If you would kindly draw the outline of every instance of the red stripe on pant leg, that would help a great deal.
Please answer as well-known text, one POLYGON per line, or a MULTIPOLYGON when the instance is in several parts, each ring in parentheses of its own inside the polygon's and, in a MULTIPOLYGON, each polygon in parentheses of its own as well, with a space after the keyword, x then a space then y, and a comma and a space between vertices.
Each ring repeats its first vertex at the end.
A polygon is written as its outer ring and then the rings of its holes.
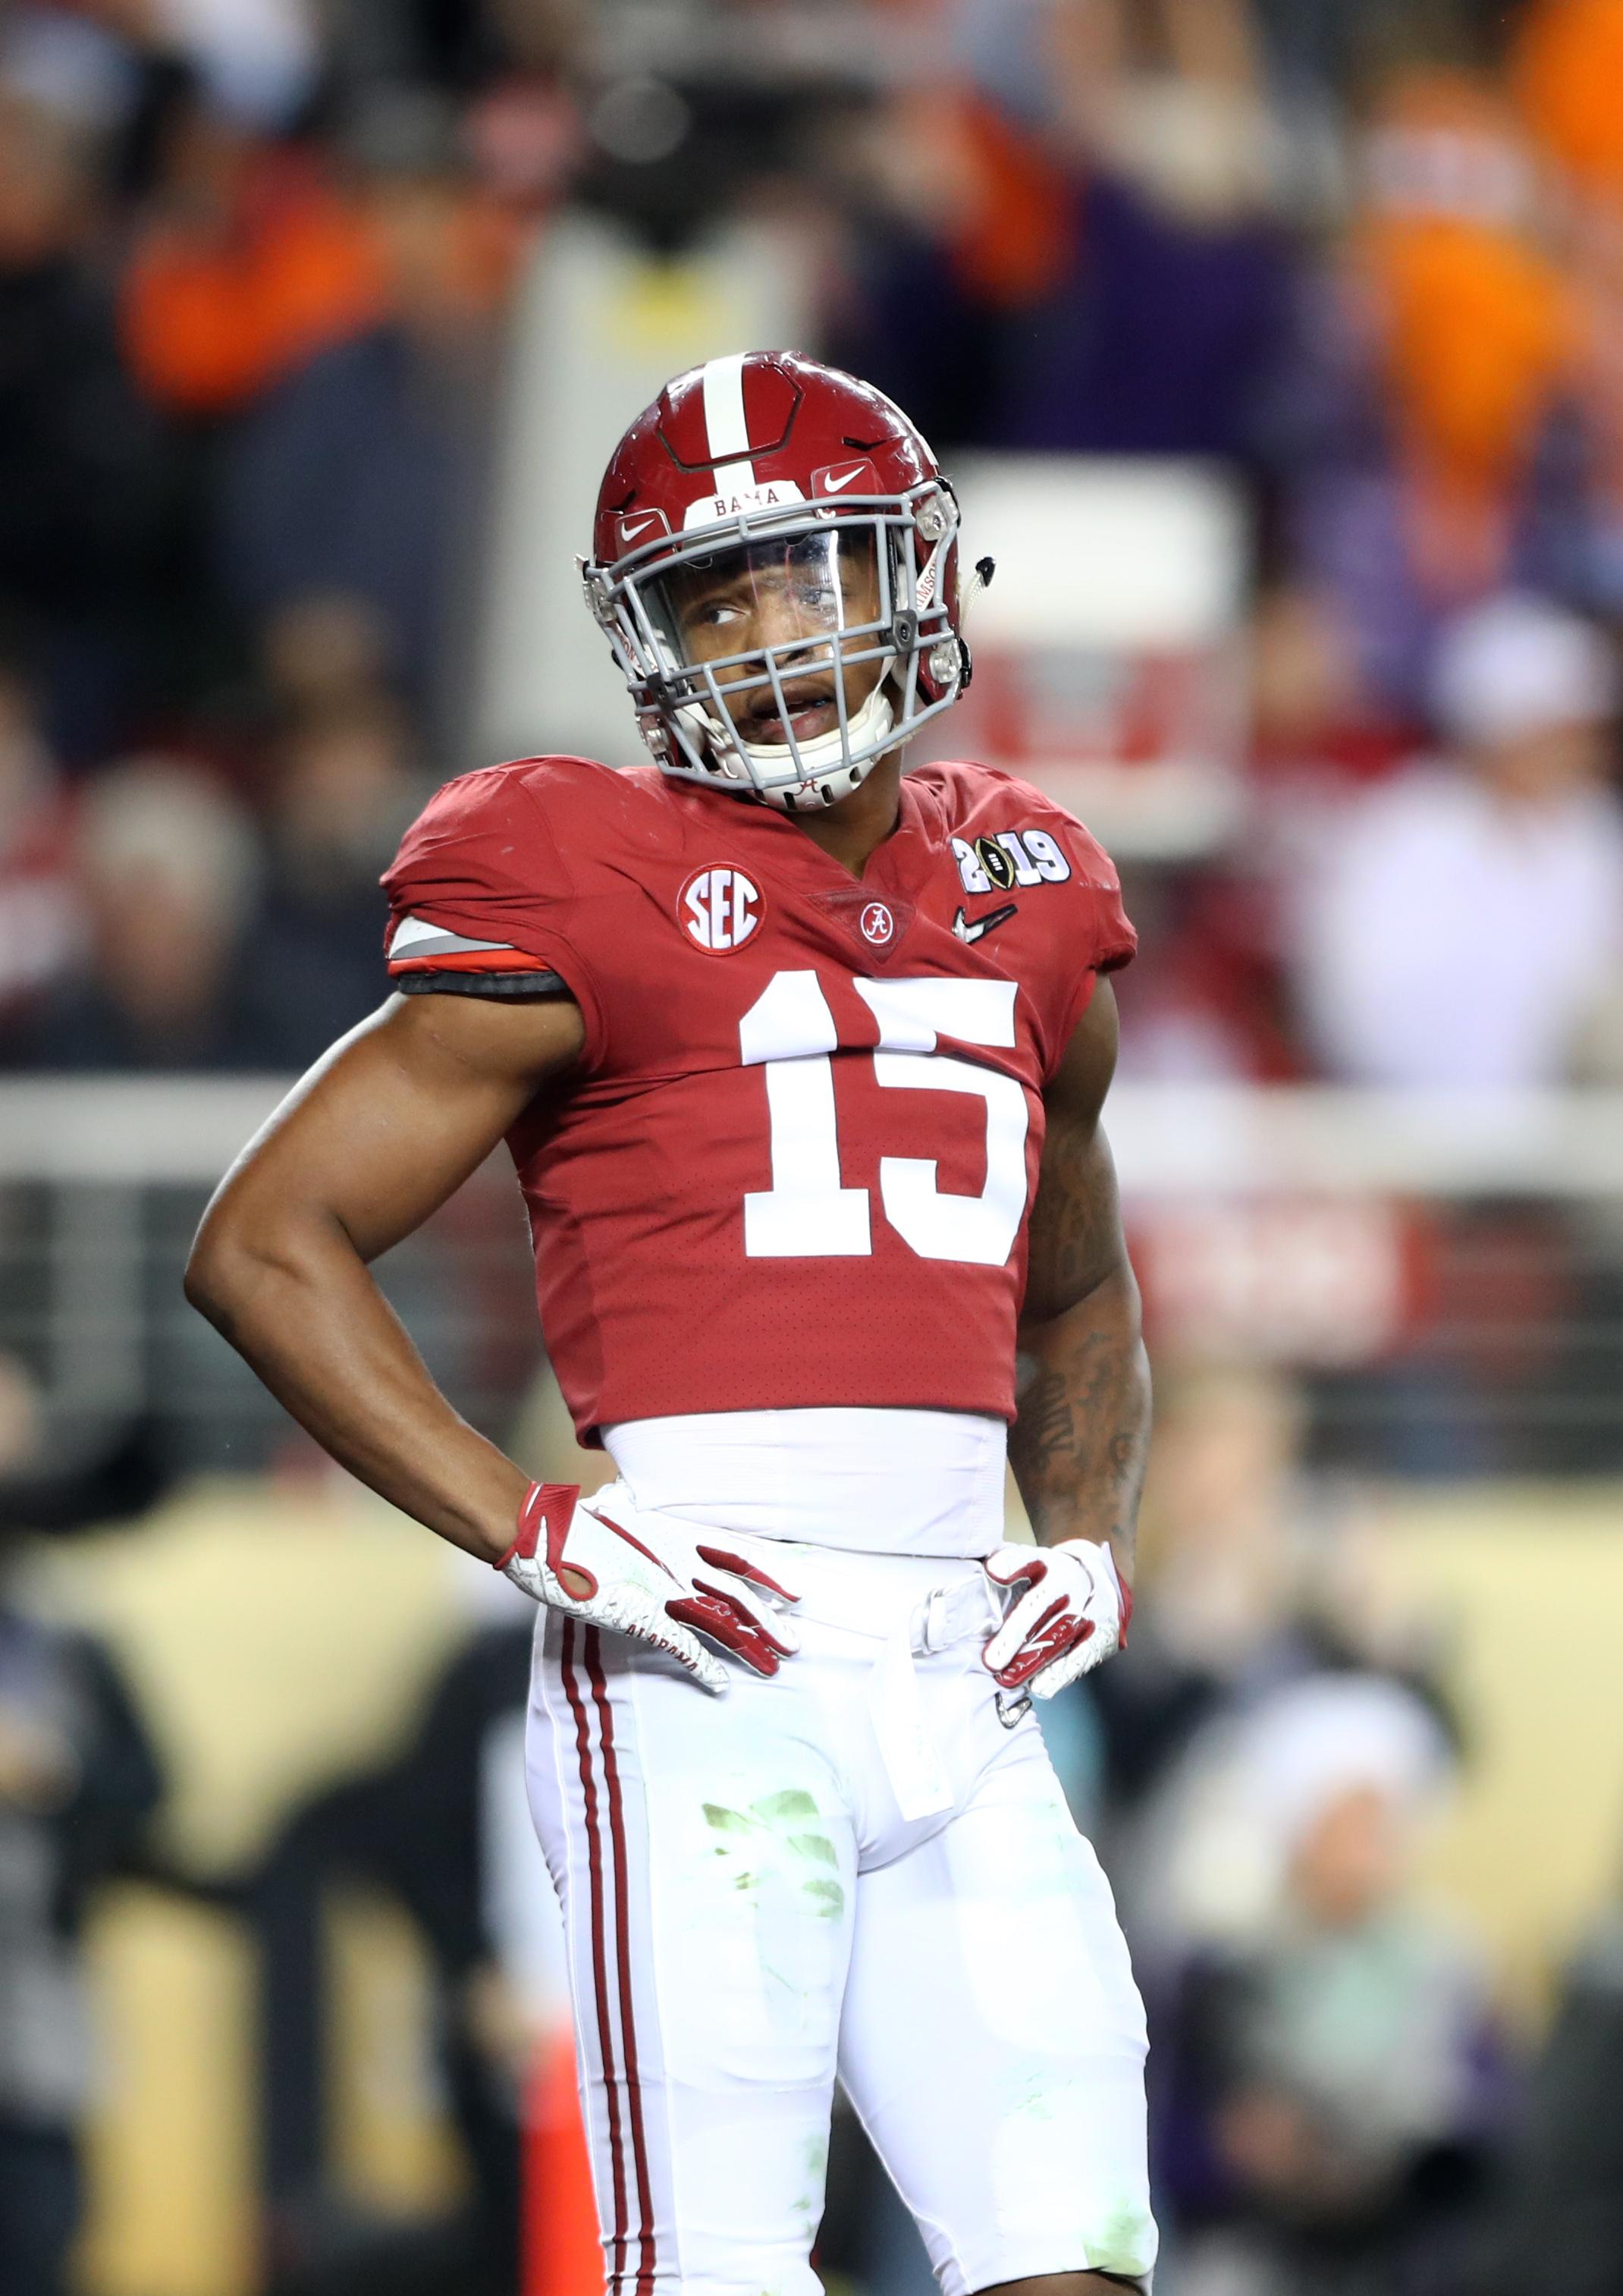
POLYGON ((574 1665, 574 1621, 566 1619, 562 1623, 561 1669, 564 1689, 574 1721, 587 1839, 590 1888, 592 1958, 597 2029, 607 2104, 614 2210, 612 2278, 617 2285, 625 2274, 627 2237, 627 2199, 619 2092, 611 2021, 606 1947, 606 1916, 597 1790, 589 1751, 586 1705, 580 1693, 574 1665))
POLYGON ((612 1711, 608 1697, 596 1629, 588 1628, 583 1632, 586 1665, 599 1717, 599 1734, 602 1750, 616 1905, 616 1954, 628 2112, 641 2229, 636 2296, 652 2296, 656 2263, 653 2214, 643 2114, 631 1975, 627 1889, 627 1857, 623 1800, 614 1742, 612 1711))

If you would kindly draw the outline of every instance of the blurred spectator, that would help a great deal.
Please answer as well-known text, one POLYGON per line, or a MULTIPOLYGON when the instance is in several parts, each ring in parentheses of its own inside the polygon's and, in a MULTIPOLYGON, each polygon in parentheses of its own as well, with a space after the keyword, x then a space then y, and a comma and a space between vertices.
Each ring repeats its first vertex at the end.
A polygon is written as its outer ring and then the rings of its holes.
POLYGON ((137 102, 143 70, 167 66, 192 75, 216 111, 268 130, 285 127, 312 90, 319 61, 311 12, 299 0, 23 0, 11 12, 0 53, 0 66, 8 79, 87 123, 109 125, 137 102))
POLYGON ((389 689, 389 635, 378 613, 365 600, 344 592, 316 592, 296 596, 267 618, 260 632, 260 658, 267 697, 288 720, 313 719, 386 698, 389 689))
POLYGON ((114 24, 95 20, 90 10, 53 4, 53 0, 16 0, 0 26, 0 78, 8 91, 78 129, 106 135, 123 126, 139 100, 141 72, 133 52, 114 24))
POLYGON ((1416 1841, 1449 1770, 1448 1751, 1432 1717, 1407 1691, 1373 1677, 1310 1678, 1276 1692, 1253 1710, 1220 1757, 1220 1798, 1258 1841, 1273 1874, 1266 1910, 1253 1926, 1197 1957, 1186 1977, 1163 2069, 1162 2179, 1185 2248, 1178 2287, 1197 2296, 1416 2296, 1456 2286, 1459 2243, 1487 2158, 1499 2102, 1496 2050, 1477 1957, 1422 1906, 1414 1882, 1416 1841))
POLYGON ((29 649, 52 744, 77 763, 107 737, 135 669, 132 641, 162 521, 164 480, 160 434, 133 393, 119 365, 112 315, 85 257, 95 207, 87 153, 77 135, 59 119, 0 91, 0 611, 29 649))
POLYGON ((582 159, 583 137, 577 109, 568 86, 551 70, 520 70, 496 82, 471 106, 465 123, 469 152, 478 176, 493 195, 517 211, 542 211, 558 196, 582 159))
POLYGON ((1191 1081, 1292 1082, 1313 1066, 1289 992, 1285 891, 1334 835, 1348 801, 1389 772, 1403 754, 1406 730, 1383 707, 1363 674, 1356 636, 1339 598, 1324 589, 1286 579, 1266 588, 1256 604, 1249 633, 1250 720, 1249 790, 1242 832, 1197 868, 1127 870, 1127 898, 1140 933, 1140 957, 1119 988, 1124 1024, 1120 1074, 1125 1078, 1191 1081))
MULTIPOLYGON (((1158 209, 1199 228, 1224 227, 1271 212, 1276 203, 1283 159, 1282 127, 1270 102, 1251 0, 1087 0, 1087 4, 1053 7, 1050 46, 1063 72, 1061 114, 1068 139, 1141 190, 1158 209)), ((991 49, 1008 17, 996 0, 980 0, 967 12, 985 26, 985 66, 997 71, 991 49)))
POLYGON ((971 82, 912 90, 879 114, 863 145, 869 203, 847 335, 838 354, 906 404, 938 444, 1094 453, 1246 454, 1254 450, 1289 321, 1290 268, 1283 241, 1258 212, 1258 137, 1230 129, 1256 112, 1242 11, 1218 0, 1203 12, 1217 38, 1183 37, 1200 12, 1167 10, 1165 69, 1139 79, 1126 70, 1132 50, 1122 11, 1037 0, 1016 12, 978 6, 964 11, 962 44, 971 82))
POLYGON ((70 872, 70 827, 67 804, 54 761, 45 742, 26 682, 18 672, 0 665, 0 1030, 9 1027, 69 964, 78 941, 78 909, 70 872))
POLYGON ((124 1855, 159 1798, 157 1770, 135 1713, 106 1652, 86 1638, 64 1636, 0 1602, 0 2244, 8 2296, 64 2296, 66 2257, 78 2222, 81 2187, 78 2126, 87 2095, 91 2063, 76 1948, 89 1889, 124 1855))
POLYGON ((94 0, 92 12, 137 33, 157 52, 178 56, 196 74, 211 103, 224 113, 269 129, 288 126, 313 91, 320 64, 314 10, 305 0, 150 0, 133 10, 127 0, 94 0))
POLYGON ((1201 1724, 1254 1680, 1262 1685, 1304 1671, 1317 1655, 1291 1646, 1292 1627, 1304 1605, 1312 1558, 1307 1500, 1297 1464, 1306 1420, 1301 1397, 1289 1382, 1266 1371, 1236 1366, 1188 1370, 1170 1377, 1160 1394, 1141 1537, 1143 1615, 1119 1666, 1100 1672, 1094 1686, 1107 1723, 1111 1797, 1121 1809, 1139 1806, 1182 1752, 1201 1724))
POLYGON ((1290 1684, 1337 1670, 1382 1674, 1401 1684, 1453 1727, 1431 1684, 1431 1655, 1408 1622, 1395 1620, 1368 1567, 1366 1552, 1344 1508, 1312 1485, 1300 1463, 1309 1420, 1303 1391, 1277 1372, 1242 1364, 1163 1366, 1141 1535, 1142 1616, 1120 1660, 1089 1680, 1104 1730, 1111 1865, 1138 1969, 1153 2006, 1195 1942, 1257 1917, 1268 1879, 1243 1831, 1225 1832, 1227 1803, 1208 1826, 1211 1754, 1249 1715, 1290 1684))
POLYGON ((224 1069, 275 1065, 275 1048, 255 1036, 247 1011, 239 959, 256 890, 258 865, 251 827, 236 805, 205 775, 185 766, 152 758, 124 764, 101 777, 85 794, 78 829, 76 861, 89 924, 87 956, 12 1032, 9 1065, 62 1070, 152 1068, 224 1069))
POLYGON ((1623 605, 1623 107, 1617 95, 1623 60, 1623 12, 1615 0, 1540 0, 1525 12, 1514 57, 1512 86, 1553 169, 1575 301, 1578 337, 1575 386, 1584 437, 1588 514, 1576 549, 1571 578, 1597 611, 1614 615, 1623 605))
POLYGON ((1584 192, 1611 194, 1623 189, 1623 108, 1617 98, 1623 68, 1623 8, 1617 0, 1534 0, 1522 12, 1513 61, 1512 85, 1529 123, 1572 184, 1584 192))
POLYGON ((1295 800, 1332 797, 1346 786, 1381 776, 1398 762, 1404 728, 1393 720, 1363 675, 1355 633, 1338 597, 1307 583, 1287 580, 1269 587, 1258 599, 1252 617, 1250 650, 1251 765, 1268 783, 1270 808, 1283 790, 1295 800))
MULTIPOLYGON (((128 1857, 160 1791, 156 1764, 134 1707, 108 1652, 88 1636, 62 1633, 18 1606, 11 1586, 16 1551, 9 1538, 0 1547, 0 2265, 7 2296, 67 2296, 66 2265, 82 2204, 78 2127, 88 2097, 92 2053, 77 1948, 87 1902, 94 1885, 128 1857)), ((0 1477, 28 1468, 32 1445, 28 1390, 7 1360, 0 1359, 0 1477)))
POLYGON ((1331 263, 1332 295, 1304 338, 1304 365, 1313 379, 1297 412, 1293 549, 1314 579, 1338 594, 1356 631, 1365 667, 1389 698, 1412 704, 1422 691, 1428 649, 1440 620, 1506 583, 1550 579, 1560 546, 1546 537, 1541 455, 1571 382, 1578 336, 1570 287, 1540 237, 1536 160, 1502 91, 1481 77, 1430 68, 1401 71, 1381 88, 1356 154, 1358 208, 1346 244, 1331 263))
POLYGON ((1533 236, 1535 176, 1513 119, 1498 91, 1462 76, 1414 72, 1391 86, 1365 150, 1365 213, 1357 252, 1367 271, 1406 498, 1408 547, 1422 586, 1444 594, 1493 586, 1504 573, 1513 498, 1571 348, 1571 317, 1559 275, 1533 236))
POLYGON ((1623 2290, 1623 1916, 1614 1911, 1597 1930, 1565 1974, 1554 2021, 1532 2079, 1500 2195, 1492 2211, 1480 2272, 1471 2279, 1471 2296, 1516 2296, 1529 2285, 1561 2289, 1562 2296, 1619 2296, 1623 2290))
POLYGON ((228 585, 249 614, 262 618, 311 593, 341 593, 367 603, 388 631, 392 669, 422 700, 439 698, 460 632, 451 616, 463 564, 484 498, 483 471, 496 374, 495 327, 517 249, 510 220, 462 182, 451 122, 435 106, 386 108, 359 141, 373 167, 365 217, 383 283, 382 303, 366 323, 296 367, 244 417, 229 448, 219 504, 219 561, 228 585))
POLYGON ((355 334, 376 316, 385 297, 378 250, 364 220, 313 157, 268 145, 194 102, 177 111, 168 127, 160 180, 136 241, 124 283, 123 325, 132 371, 152 401, 170 414, 193 417, 225 414, 245 406, 325 344, 355 334))
POLYGON ((1283 1004, 1272 890, 1263 872, 1237 859, 1234 865, 1194 872, 1129 872, 1126 893, 1141 939, 1142 960, 1119 993, 1125 1035, 1119 1072, 1124 1079, 1196 1082, 1289 1080, 1298 1071, 1295 1050, 1283 1004))
POLYGON ((1589 625, 1535 599, 1507 594, 1469 614, 1448 631, 1433 680, 1436 711, 1452 758, 1416 765, 1353 808, 1302 885, 1297 936, 1302 1007, 1332 1073, 1349 1081, 1393 1086, 1528 1087, 1561 1081, 1587 1007, 1600 993, 1623 939, 1623 814, 1607 780, 1619 687, 1612 649, 1589 625))
POLYGON ((267 889, 255 921, 247 992, 254 1007, 253 1034, 271 1066, 302 1069, 381 1002, 388 986, 381 964, 386 907, 378 880, 424 793, 409 769, 399 712, 381 700, 362 697, 292 727, 282 744, 271 805, 267 889))
MULTIPOLYGON (((409 1746, 387 1767, 321 1793, 291 1821, 269 1851, 249 1900, 260 1946, 266 2046, 263 2140, 272 2288, 309 2296, 347 2296, 357 2286, 409 2290, 413 2296, 514 2296, 519 2282, 521 2116, 539 2039, 528 2005, 502 1967, 494 1932, 501 1816, 494 1770, 504 1740, 522 1731, 534 1624, 522 1617, 485 1628, 454 1655, 430 1689, 409 1746), (427 2226, 368 2214, 340 2198, 328 2119, 330 2086, 323 2030, 332 2008, 321 1971, 320 1922, 325 1893, 358 1877, 386 1891, 413 1915, 430 1955, 437 1993, 436 2045, 448 2105, 471 2170, 471 2194, 454 2219, 427 2226)), ((531 1859, 525 1884, 546 1889, 545 1871, 531 1859)))

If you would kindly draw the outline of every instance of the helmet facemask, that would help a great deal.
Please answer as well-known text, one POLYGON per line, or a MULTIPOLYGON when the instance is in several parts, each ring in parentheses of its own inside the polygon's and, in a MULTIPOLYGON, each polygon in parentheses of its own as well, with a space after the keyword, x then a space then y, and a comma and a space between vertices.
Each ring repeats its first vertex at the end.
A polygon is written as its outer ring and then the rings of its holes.
POLYGON ((844 500, 839 507, 744 515, 637 550, 611 570, 587 570, 588 595, 627 677, 649 745, 662 770, 791 809, 828 806, 857 787, 881 758, 958 696, 967 660, 951 626, 946 598, 956 536, 955 506, 945 485, 931 484, 907 496, 844 500))

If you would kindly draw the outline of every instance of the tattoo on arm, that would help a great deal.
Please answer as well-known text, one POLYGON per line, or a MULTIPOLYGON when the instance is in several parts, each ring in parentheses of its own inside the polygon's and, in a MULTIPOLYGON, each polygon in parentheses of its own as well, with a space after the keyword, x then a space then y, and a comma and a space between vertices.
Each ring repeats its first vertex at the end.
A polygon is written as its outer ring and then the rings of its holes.
POLYGON ((1115 1175, 1107 1143, 1096 1127, 1061 1114, 1052 1118, 1029 1226, 1028 1285, 1025 1315, 1040 1318, 1079 1300, 1124 1257, 1115 1175))
POLYGON ((1113 1170, 1104 1139, 1093 1125, 1062 1121, 1051 1131, 1030 1230, 1030 1270, 1021 1341, 1024 1375, 1010 1448, 1011 1464, 1039 1542, 1084 1537, 1112 1543, 1124 1570, 1130 1566, 1133 1533, 1149 1432, 1149 1374, 1140 1333, 1138 1293, 1122 1241, 1113 1170))

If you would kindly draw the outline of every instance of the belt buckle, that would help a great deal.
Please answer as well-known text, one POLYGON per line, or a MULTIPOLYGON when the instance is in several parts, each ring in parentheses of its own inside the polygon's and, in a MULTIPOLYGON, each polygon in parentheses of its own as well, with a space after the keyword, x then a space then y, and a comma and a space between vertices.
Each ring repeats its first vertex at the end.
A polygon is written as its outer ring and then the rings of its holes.
POLYGON ((951 1623, 948 1614, 948 1604, 955 1589, 945 1587, 938 1587, 930 1590, 923 1603, 918 1648, 922 1654, 928 1654, 945 1648, 951 1634, 951 1623))

